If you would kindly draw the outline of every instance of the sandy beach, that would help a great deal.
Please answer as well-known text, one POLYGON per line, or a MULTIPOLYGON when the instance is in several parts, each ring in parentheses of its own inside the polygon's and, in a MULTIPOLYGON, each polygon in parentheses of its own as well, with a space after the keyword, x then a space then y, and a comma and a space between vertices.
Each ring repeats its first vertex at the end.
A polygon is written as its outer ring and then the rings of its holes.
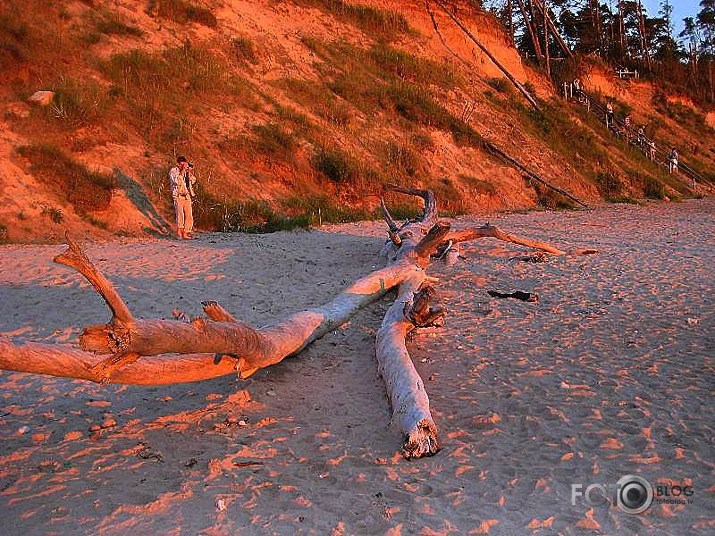
MULTIPOLYGON (((155 387, 108 385, 7 372, 0 372, 0 534, 185 535, 264 534, 567 534, 711 534, 715 530, 713 412, 715 336, 715 200, 606 206, 587 211, 495 215, 489 221, 507 231, 543 240, 568 250, 596 249, 597 254, 550 257, 543 263, 526 262, 527 249, 486 239, 466 245, 463 260, 452 268, 436 262, 428 273, 440 278, 437 301, 449 310, 444 328, 414 331, 407 345, 426 386, 444 448, 434 457, 409 462, 399 455, 400 437, 389 425, 391 411, 375 363, 374 336, 390 300, 384 298, 298 355, 243 381, 230 376, 200 383, 155 387), (629 515, 607 504, 595 508, 571 499, 571 484, 614 483, 625 474, 641 475, 654 484, 692 485, 692 505, 653 504, 643 515, 629 515), (486 290, 535 292, 538 304, 490 297, 486 290)), ((198 316, 202 299, 216 299, 237 317, 256 327, 328 299, 350 282, 384 263, 377 255, 384 240, 384 223, 371 222, 265 235, 203 234, 194 242, 121 240, 87 245, 87 253, 112 281, 137 316, 168 318, 175 307, 198 316)), ((81 328, 110 318, 102 299, 77 274, 51 261, 63 246, 0 246, 0 334, 15 341, 74 342, 81 328)))

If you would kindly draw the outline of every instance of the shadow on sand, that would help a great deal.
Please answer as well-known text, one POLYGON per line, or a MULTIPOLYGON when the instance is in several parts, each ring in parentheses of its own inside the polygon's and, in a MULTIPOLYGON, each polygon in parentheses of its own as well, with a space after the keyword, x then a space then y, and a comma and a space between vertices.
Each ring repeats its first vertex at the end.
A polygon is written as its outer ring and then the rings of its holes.
POLYGON ((142 229, 146 233, 157 238, 170 238, 174 236, 170 225, 156 209, 141 185, 135 180, 115 166, 114 171, 118 180, 118 186, 124 190, 128 198, 135 206, 151 223, 151 227, 146 226, 142 229))

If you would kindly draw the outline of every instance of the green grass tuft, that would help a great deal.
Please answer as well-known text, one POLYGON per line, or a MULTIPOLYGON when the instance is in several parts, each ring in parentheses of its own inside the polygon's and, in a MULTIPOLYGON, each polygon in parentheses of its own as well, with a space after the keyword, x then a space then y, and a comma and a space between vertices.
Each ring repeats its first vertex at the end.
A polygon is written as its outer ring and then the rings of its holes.
POLYGON ((127 23, 124 18, 117 13, 112 12, 108 10, 104 10, 99 15, 94 17, 94 28, 96 32, 107 35, 112 35, 138 37, 142 37, 144 33, 141 29, 134 25, 127 23))
MULTIPOLYGON (((512 101, 512 104, 525 120, 523 124, 535 135, 540 138, 555 151, 568 158, 569 162, 584 173, 588 173, 605 165, 609 160, 608 154, 602 149, 593 133, 568 115, 561 104, 557 102, 540 102, 541 110, 528 108, 518 101, 512 101)), ((586 110, 582 110, 582 114, 586 114, 586 110)), ((593 119, 589 116, 586 121, 593 119)))
POLYGON ((450 132, 456 144, 462 146, 480 147, 482 143, 482 138, 470 125, 454 116, 445 108, 431 97, 426 89, 410 84, 400 82, 387 86, 386 93, 395 111, 409 121, 419 124, 436 128, 450 132))
POLYGON ((243 104, 249 107, 257 101, 247 82, 238 76, 224 57, 200 45, 193 45, 187 42, 183 45, 166 49, 160 52, 150 53, 140 50, 132 50, 115 54, 99 65, 101 72, 114 84, 110 92, 115 105, 122 107, 125 119, 146 136, 160 150, 171 152, 178 146, 186 148, 197 125, 196 111, 187 109, 188 103, 201 102, 203 106, 219 101, 221 96, 238 96, 243 104))
POLYGON ((30 31, 27 23, 11 16, 7 13, 0 13, 0 64, 10 64, 10 62, 22 62, 27 60, 30 56, 30 31))
POLYGON ((574 203, 568 198, 550 188, 547 187, 535 181, 530 181, 536 193, 538 202, 542 207, 553 210, 571 210, 575 208, 574 203))
POLYGON ((317 145, 311 158, 311 164, 314 169, 335 185, 346 191, 359 192, 364 195, 373 194, 380 190, 386 181, 384 177, 368 164, 360 161, 336 147, 317 145))
POLYGON ((41 111, 51 120, 57 125, 72 129, 90 124, 96 124, 104 118, 110 103, 107 93, 95 82, 91 80, 79 81, 67 78, 61 78, 51 89, 55 93, 51 105, 41 111))
POLYGON ((453 180, 447 177, 442 177, 427 184, 427 187, 433 191, 438 201, 440 209, 440 215, 450 217, 465 213, 462 195, 460 191, 455 184, 453 180))
POLYGON ((193 207, 197 226, 202 229, 226 232, 268 233, 277 231, 311 227, 325 223, 334 223, 367 219, 374 215, 361 210, 341 207, 326 196, 306 197, 291 197, 283 200, 279 203, 285 213, 278 212, 265 201, 252 200, 239 202, 231 201, 222 202, 205 193, 199 195, 193 207))
POLYGON ((619 196, 615 197, 606 199, 607 202, 617 204, 630 204, 639 205, 642 203, 637 200, 629 196, 619 196))
POLYGON ((369 61, 384 74, 397 78, 404 81, 424 85, 434 84, 441 87, 450 88, 461 83, 461 78, 458 72, 447 64, 421 58, 409 53, 382 43, 378 43, 368 50, 364 59, 369 61))
POLYGON ((268 123, 255 126, 252 129, 255 136, 256 144, 256 149, 264 154, 276 156, 286 160, 293 156, 297 147, 297 141, 294 135, 275 123, 268 123))
POLYGON ((230 137, 219 143, 220 149, 238 157, 251 158, 255 152, 278 160, 289 161, 293 157, 298 146, 298 142, 296 136, 275 123, 258 124, 251 127, 252 135, 239 135, 230 137))
POLYGON ((311 164, 315 170, 321 173, 331 181, 336 184, 343 184, 353 183, 359 180, 360 167, 356 161, 341 151, 337 149, 319 147, 315 152, 311 160, 311 164))
POLYGON ((514 89, 512 83, 508 80, 502 77, 493 77, 486 80, 487 84, 500 93, 507 95, 514 95, 514 89))
POLYGON ((48 217, 52 222, 58 224, 62 223, 64 217, 61 210, 62 209, 51 207, 44 206, 42 210, 41 214, 48 217))
POLYGON ((702 131, 712 130, 712 128, 708 125, 704 116, 689 106, 678 102, 673 102, 669 101, 665 94, 660 91, 656 91, 653 95, 652 102, 656 110, 660 113, 669 117, 680 125, 689 130, 702 131))
POLYGON ((390 141, 385 146, 383 159, 387 168, 393 169, 398 173, 404 174, 413 178, 421 166, 421 157, 405 145, 390 141))
POLYGON ((375 218, 376 214, 362 210, 338 205, 334 200, 327 196, 312 196, 306 197, 292 196, 281 201, 280 204, 286 212, 290 213, 292 218, 297 218, 307 222, 307 226, 311 226, 320 225, 326 223, 342 223, 352 221, 366 220, 375 218))
POLYGON ((642 178, 643 186, 643 192, 645 197, 653 199, 663 199, 666 195, 666 191, 664 186, 661 182, 654 178, 649 176, 645 176, 642 178))

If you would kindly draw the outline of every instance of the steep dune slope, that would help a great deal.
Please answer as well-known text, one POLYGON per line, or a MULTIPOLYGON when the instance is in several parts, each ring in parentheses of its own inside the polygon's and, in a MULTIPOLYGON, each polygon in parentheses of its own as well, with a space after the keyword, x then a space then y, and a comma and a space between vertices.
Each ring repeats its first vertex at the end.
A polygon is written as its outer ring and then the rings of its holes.
MULTIPOLYGON (((648 165, 615 148, 603 129, 587 124, 575 109, 559 101, 551 84, 524 63, 493 20, 466 3, 458 3, 458 15, 520 82, 525 83, 544 103, 544 114, 534 114, 493 65, 443 13, 436 12, 438 35, 423 2, 311 0, 276 1, 188 2, 183 0, 115 1, 97 0, 46 2, 11 0, 0 8, 0 56, 9 66, 0 77, 0 153, 6 163, 0 178, 0 228, 10 240, 56 240, 64 228, 101 237, 113 234, 165 233, 171 216, 165 171, 178 153, 194 159, 201 187, 196 213, 204 228, 246 228, 367 217, 374 211, 384 183, 395 182, 433 187, 452 213, 565 204, 565 200, 527 183, 519 171, 485 151, 482 139, 489 140, 560 187, 590 201, 604 194, 597 180, 600 173, 623 174, 648 165), (93 195, 78 201, 74 191, 112 191, 109 207, 92 207, 93 195), (26 99, 37 90, 54 90, 54 101, 46 107, 31 106, 26 99), (48 180, 75 163, 87 168, 69 180, 48 180)), ((623 195, 643 195, 639 180, 623 180, 623 195)), ((700 132, 686 134, 705 143, 713 138, 709 128, 705 138, 700 132)), ((657 169, 642 169, 642 175, 657 175, 657 169)))

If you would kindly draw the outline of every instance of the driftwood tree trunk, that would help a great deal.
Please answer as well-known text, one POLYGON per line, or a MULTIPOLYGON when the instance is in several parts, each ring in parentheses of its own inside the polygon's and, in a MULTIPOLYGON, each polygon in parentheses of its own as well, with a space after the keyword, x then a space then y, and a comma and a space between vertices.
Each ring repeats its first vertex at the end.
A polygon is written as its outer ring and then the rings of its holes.
POLYGON ((421 218, 404 226, 398 232, 394 221, 382 202, 383 210, 389 230, 391 240, 386 249, 389 264, 399 263, 412 258, 419 269, 400 283, 396 300, 388 310, 376 337, 376 354, 380 373, 385 383, 393 411, 393 423, 404 436, 403 453, 409 457, 419 457, 436 453, 439 448, 438 431, 430 412, 429 401, 423 382, 416 370, 406 347, 405 338, 410 331, 419 325, 430 325, 441 315, 439 309, 430 314, 428 301, 431 294, 424 268, 429 262, 430 256, 443 242, 450 226, 437 223, 438 212, 434 195, 431 191, 392 187, 397 191, 422 197, 424 201, 424 211, 421 218), (395 232, 398 240, 394 240, 395 232))
POLYGON ((325 305, 298 312, 267 328, 257 329, 236 320, 216 302, 203 302, 205 316, 188 322, 184 320, 136 319, 108 280, 100 274, 78 246, 68 236, 69 250, 55 258, 56 262, 73 267, 87 279, 104 299, 113 315, 109 323, 87 327, 79 337, 80 350, 65 346, 28 344, 14 347, 6 342, 0 343, 0 369, 13 370, 87 379, 101 383, 115 382, 150 385, 200 380, 235 372, 245 379, 259 369, 278 363, 345 322, 362 307, 379 298, 418 268, 408 261, 398 262, 361 278, 325 305), (15 357, 15 353, 46 351, 53 358, 46 360, 23 360, 15 357), (182 355, 178 357, 143 357, 140 361, 137 356, 157 356, 170 353, 182 355), (78 375, 74 362, 79 359, 85 370, 78 375), (175 361, 180 362, 180 367, 168 366, 175 361), (176 378, 177 368, 181 368, 180 379, 176 378))
POLYGON ((79 337, 79 347, 30 343, 16 345, 6 339, 0 339, 0 369, 82 379, 102 383, 112 382, 145 385, 155 385, 196 381, 236 373, 243 378, 299 352, 312 342, 343 324, 361 308, 397 287, 397 297, 388 310, 376 338, 376 352, 379 371, 384 380, 393 411, 393 423, 404 436, 403 452, 408 458, 434 454, 439 448, 438 431, 430 412, 427 393, 408 353, 405 338, 413 328, 440 324, 444 310, 428 305, 434 296, 433 281, 425 272, 433 254, 440 250, 447 259, 451 248, 460 242, 487 236, 539 249, 557 255, 565 252, 546 244, 514 236, 490 226, 451 231, 448 223, 439 222, 435 197, 431 191, 393 186, 394 191, 422 197, 425 207, 421 217, 399 227, 382 201, 389 238, 384 248, 389 264, 358 280, 328 303, 293 314, 267 328, 256 329, 237 320, 216 302, 203 302, 205 316, 187 322, 184 313, 174 311, 175 320, 137 319, 112 285, 68 236, 69 249, 55 258, 56 262, 72 267, 84 276, 104 299, 113 314, 110 323, 87 327, 79 337))

